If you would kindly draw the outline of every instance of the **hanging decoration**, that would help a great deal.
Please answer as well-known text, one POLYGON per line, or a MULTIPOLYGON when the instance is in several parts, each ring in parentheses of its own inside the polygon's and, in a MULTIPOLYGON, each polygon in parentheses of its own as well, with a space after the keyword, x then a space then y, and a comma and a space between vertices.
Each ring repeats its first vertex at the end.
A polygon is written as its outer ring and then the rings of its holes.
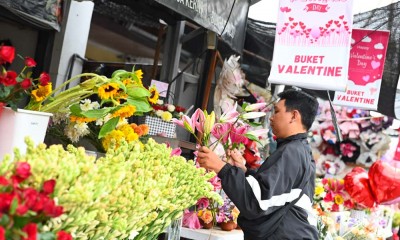
POLYGON ((353 17, 352 10, 353 0, 315 2, 307 1, 280 0, 280 5, 276 30, 273 59, 270 76, 268 80, 271 83, 290 85, 313 89, 344 91, 347 83, 348 65, 353 17))
POLYGON ((333 104, 338 105, 355 107, 361 109, 377 110, 378 103, 386 53, 389 37, 389 31, 383 31, 360 29, 353 29, 352 34, 352 47, 350 52, 349 71, 348 75, 349 77, 347 84, 346 92, 335 92, 333 104))

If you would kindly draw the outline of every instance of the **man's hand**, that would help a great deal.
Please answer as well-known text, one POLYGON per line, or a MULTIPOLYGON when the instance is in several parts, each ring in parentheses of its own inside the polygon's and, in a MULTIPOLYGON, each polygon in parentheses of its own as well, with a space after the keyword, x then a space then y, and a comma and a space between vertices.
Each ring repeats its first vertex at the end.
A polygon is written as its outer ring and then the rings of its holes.
POLYGON ((223 168, 226 163, 221 160, 213 151, 208 148, 204 146, 200 148, 197 155, 197 161, 201 167, 203 167, 206 169, 213 171, 217 173, 223 168))
POLYGON ((229 159, 231 160, 227 161, 232 165, 242 169, 245 173, 247 170, 247 169, 245 165, 246 164, 246 160, 245 160, 240 152, 236 149, 228 149, 227 154, 229 159))

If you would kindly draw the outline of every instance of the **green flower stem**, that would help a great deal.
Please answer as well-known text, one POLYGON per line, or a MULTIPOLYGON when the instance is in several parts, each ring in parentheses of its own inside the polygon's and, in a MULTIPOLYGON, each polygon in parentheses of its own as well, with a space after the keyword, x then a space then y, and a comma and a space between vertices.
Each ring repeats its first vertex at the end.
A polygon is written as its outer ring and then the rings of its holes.
POLYGON ((41 107, 39 110, 45 112, 52 112, 57 111, 62 108, 61 106, 63 105, 68 107, 70 103, 77 102, 76 100, 79 99, 79 101, 87 96, 92 94, 92 91, 86 90, 79 90, 81 91, 72 92, 59 98, 58 97, 53 101, 41 107))

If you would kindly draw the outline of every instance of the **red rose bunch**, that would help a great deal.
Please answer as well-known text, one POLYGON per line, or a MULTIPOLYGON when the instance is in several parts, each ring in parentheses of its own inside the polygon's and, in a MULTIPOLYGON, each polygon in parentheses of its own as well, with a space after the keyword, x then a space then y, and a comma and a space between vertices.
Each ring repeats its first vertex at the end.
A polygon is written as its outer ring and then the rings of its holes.
POLYGON ((27 96, 31 99, 30 105, 44 101, 49 96, 52 91, 52 86, 50 80, 49 74, 45 72, 41 73, 38 78, 32 78, 32 73, 30 69, 36 66, 35 60, 30 57, 20 58, 24 60, 24 67, 20 73, 12 70, 8 70, 6 66, 7 64, 11 64, 14 60, 15 56, 15 48, 11 46, 0 46, 0 112, 3 106, 9 106, 15 110, 19 101, 27 96))
POLYGON ((52 197, 56 183, 54 179, 44 181, 39 190, 32 187, 31 168, 27 162, 17 162, 11 171, 3 175, 0 175, 0 240, 11 239, 34 240, 41 239, 41 236, 54 236, 50 239, 65 240, 73 239, 69 233, 62 231, 56 233, 39 233, 40 228, 49 220, 63 215, 63 207, 58 205, 52 197))

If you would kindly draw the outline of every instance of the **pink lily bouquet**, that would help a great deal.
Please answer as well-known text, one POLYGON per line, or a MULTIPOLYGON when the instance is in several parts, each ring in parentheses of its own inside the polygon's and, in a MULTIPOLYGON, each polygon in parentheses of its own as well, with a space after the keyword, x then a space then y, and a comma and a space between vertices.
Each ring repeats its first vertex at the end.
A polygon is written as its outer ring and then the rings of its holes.
POLYGON ((267 134, 268 130, 266 129, 262 129, 252 130, 251 127, 255 127, 261 125, 250 120, 266 116, 266 112, 257 111, 266 107, 267 103, 263 102, 249 105, 245 104, 240 108, 244 111, 237 111, 237 103, 229 105, 219 119, 217 119, 213 110, 210 114, 205 110, 197 109, 191 117, 184 115, 179 119, 174 119, 171 121, 184 128, 192 134, 200 145, 210 147, 214 145, 213 150, 221 143, 225 151, 228 149, 237 148, 241 145, 245 144, 249 141, 259 141, 261 136, 267 134))

